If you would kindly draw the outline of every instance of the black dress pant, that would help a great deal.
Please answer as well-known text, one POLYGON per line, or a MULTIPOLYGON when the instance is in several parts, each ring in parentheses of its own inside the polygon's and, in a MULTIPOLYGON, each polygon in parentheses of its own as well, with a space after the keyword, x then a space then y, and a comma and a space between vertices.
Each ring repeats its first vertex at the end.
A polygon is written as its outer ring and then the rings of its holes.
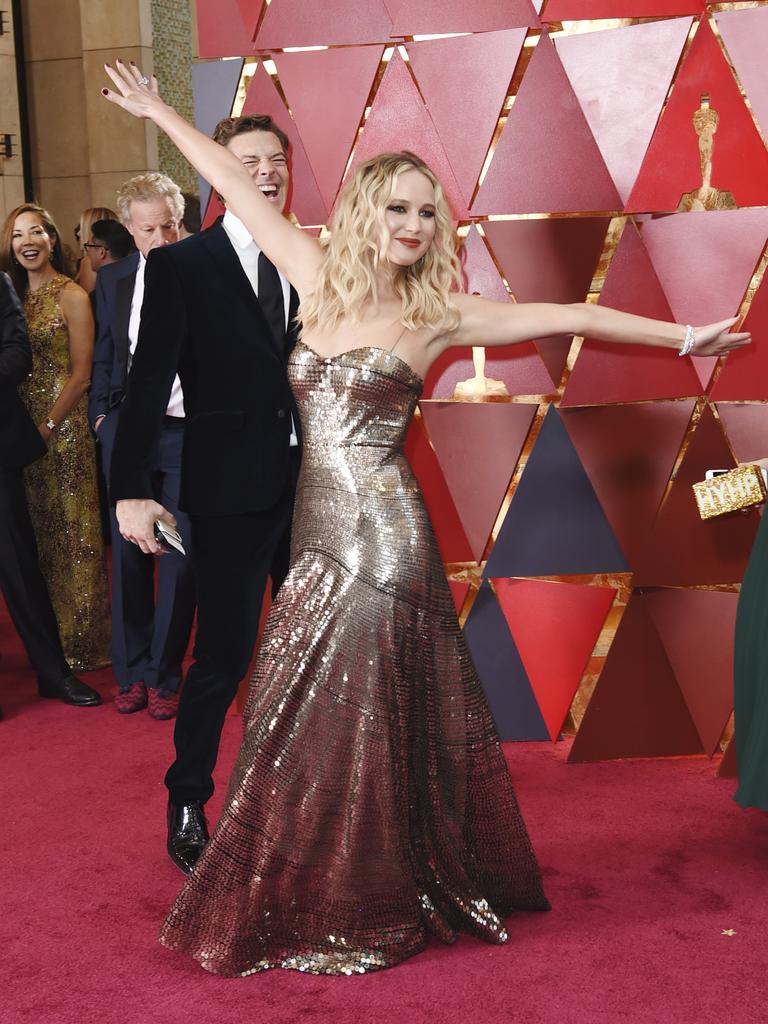
POLYGON ((64 656, 59 635, 57 622, 46 583, 38 565, 38 550, 28 508, 22 469, 0 467, 0 586, 11 618, 25 648, 30 661, 42 680, 58 683, 72 672, 64 656))
POLYGON ((225 716, 252 659, 267 578, 271 576, 273 597, 288 573, 290 549, 290 528, 299 458, 291 449, 291 479, 279 502, 268 510, 238 515, 216 516, 191 516, 192 546, 198 605, 194 659, 182 688, 174 735, 176 758, 165 778, 171 803, 178 805, 208 800, 214 791, 212 778, 225 716))

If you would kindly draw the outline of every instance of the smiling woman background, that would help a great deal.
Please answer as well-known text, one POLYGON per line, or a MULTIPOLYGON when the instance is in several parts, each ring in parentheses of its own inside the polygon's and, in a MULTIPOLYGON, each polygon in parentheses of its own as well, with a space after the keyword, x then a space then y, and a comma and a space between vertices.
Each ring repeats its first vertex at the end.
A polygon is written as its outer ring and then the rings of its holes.
POLYGON ((49 449, 48 456, 30 466, 26 478, 30 509, 38 541, 41 568, 48 583, 66 657, 74 670, 88 670, 110 664, 109 608, 98 502, 94 450, 86 415, 84 397, 90 382, 94 336, 93 318, 88 294, 66 275, 59 233, 48 212, 35 204, 25 204, 10 212, 2 232, 2 262, 24 304, 33 358, 33 371, 20 392, 49 449))

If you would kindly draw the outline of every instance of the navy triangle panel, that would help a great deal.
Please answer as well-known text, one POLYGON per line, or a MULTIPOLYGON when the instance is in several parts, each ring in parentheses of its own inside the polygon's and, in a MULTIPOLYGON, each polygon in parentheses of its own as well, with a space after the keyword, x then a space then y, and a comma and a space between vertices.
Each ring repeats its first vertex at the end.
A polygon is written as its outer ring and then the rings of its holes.
MULTIPOLYGON (((230 116, 240 79, 244 61, 228 59, 192 64, 192 78, 194 121, 196 127, 205 134, 211 136, 220 119, 230 116)), ((210 184, 201 177, 199 179, 201 212, 206 210, 211 190, 210 184)))
POLYGON ((483 577, 503 577, 583 574, 631 571, 576 451, 556 409, 551 405, 487 563, 483 577))
POLYGON ((466 641, 479 676, 500 737, 504 741, 550 740, 550 737, 513 639, 490 585, 486 583, 482 585, 466 623, 464 630, 466 641))

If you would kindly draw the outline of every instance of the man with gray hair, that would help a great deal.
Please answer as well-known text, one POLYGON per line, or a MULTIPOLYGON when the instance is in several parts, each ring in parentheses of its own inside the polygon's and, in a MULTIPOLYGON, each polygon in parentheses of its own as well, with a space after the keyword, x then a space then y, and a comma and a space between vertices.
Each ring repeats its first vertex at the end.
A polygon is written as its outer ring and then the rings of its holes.
MULTIPOLYGON (((112 507, 110 514, 112 542, 112 657, 119 688, 115 703, 120 714, 134 713, 147 707, 153 719, 173 718, 177 708, 182 659, 188 643, 194 612, 194 585, 189 560, 175 554, 157 560, 157 589, 154 581, 156 560, 122 538, 112 507)), ((99 328, 95 349, 88 417, 100 445, 105 476, 109 480, 113 444, 139 332, 147 255, 153 249, 176 242, 185 204, 179 187, 164 174, 151 172, 135 176, 123 184, 116 195, 120 219, 134 240, 139 251, 99 270, 97 277, 96 306, 99 328)), ((173 384, 156 450, 145 455, 152 460, 153 483, 158 501, 174 515, 186 550, 190 543, 188 518, 178 509, 184 417, 183 397, 178 376, 173 384)))

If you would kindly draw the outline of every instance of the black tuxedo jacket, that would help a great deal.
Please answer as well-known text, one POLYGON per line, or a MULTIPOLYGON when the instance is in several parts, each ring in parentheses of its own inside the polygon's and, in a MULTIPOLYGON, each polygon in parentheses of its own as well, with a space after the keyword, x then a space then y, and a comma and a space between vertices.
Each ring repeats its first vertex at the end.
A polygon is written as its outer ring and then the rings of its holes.
POLYGON ((92 426, 96 419, 121 403, 125 394, 130 343, 128 334, 131 305, 139 261, 139 253, 134 253, 117 262, 101 268, 97 274, 96 295, 96 319, 98 331, 95 347, 89 403, 89 420, 92 426))
POLYGON ((11 468, 21 468, 41 457, 46 451, 45 443, 16 390, 18 384, 28 377, 32 369, 32 358, 22 306, 8 276, 0 272, 0 466, 11 468))
POLYGON ((286 374, 287 357, 297 337, 294 321, 299 299, 291 288, 288 336, 284 347, 275 338, 220 220, 211 229, 178 243, 153 250, 147 261, 140 331, 114 445, 110 481, 111 500, 153 497, 152 480, 158 441, 175 373, 181 377, 186 417, 183 452, 180 508, 194 515, 226 515, 268 509, 279 500, 288 480, 291 415, 299 428, 299 420, 286 374))

